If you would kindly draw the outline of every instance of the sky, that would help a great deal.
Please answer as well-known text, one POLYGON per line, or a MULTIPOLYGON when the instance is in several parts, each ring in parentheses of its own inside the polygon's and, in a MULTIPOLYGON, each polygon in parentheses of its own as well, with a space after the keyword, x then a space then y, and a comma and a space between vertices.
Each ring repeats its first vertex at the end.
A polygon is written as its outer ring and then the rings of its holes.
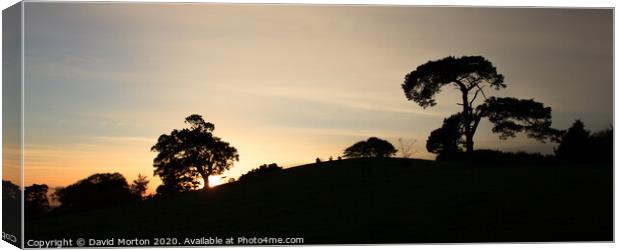
MULTIPOLYGON (((199 114, 216 125, 214 134, 238 149, 241 160, 223 176, 234 178, 262 164, 274 163, 288 167, 339 156, 346 147, 372 136, 383 138, 397 145, 398 138, 414 143, 414 158, 434 159, 424 146, 429 133, 440 126, 444 118, 459 111, 457 91, 447 87, 437 96, 437 106, 425 109, 406 99, 401 86, 405 75, 421 64, 448 56, 481 55, 490 60, 505 77, 507 88, 500 91, 487 91, 487 95, 533 99, 553 108, 553 127, 565 130, 576 119, 582 119, 590 130, 596 131, 613 125, 613 13, 611 9, 544 9, 359 6, 199 4, 48 3, 26 2, 25 7, 24 75, 25 145, 25 184, 44 183, 53 187, 71 184, 94 173, 120 172, 130 181, 140 173, 151 177, 151 191, 160 183, 153 175, 152 161, 156 154, 149 151, 159 135, 184 127, 183 119, 190 114, 199 114)), ((522 136, 504 141, 490 131, 491 125, 484 121, 475 136, 476 148, 551 153, 556 144, 539 142, 522 136)))

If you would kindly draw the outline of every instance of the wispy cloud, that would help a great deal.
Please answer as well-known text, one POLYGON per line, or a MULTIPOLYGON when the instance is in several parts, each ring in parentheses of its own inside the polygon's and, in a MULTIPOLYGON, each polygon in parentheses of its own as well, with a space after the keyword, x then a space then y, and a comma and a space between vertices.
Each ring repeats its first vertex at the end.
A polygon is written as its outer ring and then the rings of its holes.
MULTIPOLYGON (((26 4, 26 126, 27 182, 45 182, 53 186, 63 186, 96 171, 120 171, 129 178, 139 173, 152 173, 153 152, 148 151, 159 135, 184 126, 183 117, 194 113, 201 114, 216 125, 216 133, 239 149, 242 161, 226 175, 235 176, 261 164, 275 162, 284 165, 311 161, 315 158, 341 154, 343 148, 366 136, 379 136, 394 140, 399 137, 417 139, 420 152, 429 132, 440 126, 443 118, 459 110, 457 93, 446 87, 437 98, 438 106, 424 109, 406 99, 400 86, 406 74, 422 63, 449 55, 480 54, 490 59, 506 77, 509 88, 499 94, 527 98, 535 98, 562 112, 554 118, 554 124, 566 124, 585 113, 594 130, 612 123, 613 54, 612 29, 613 11, 548 10, 540 9, 406 8, 357 6, 217 5, 45 3, 26 4)), ((519 144, 537 151, 546 150, 520 140, 499 141, 483 123, 476 134, 481 146, 516 149, 519 144)))

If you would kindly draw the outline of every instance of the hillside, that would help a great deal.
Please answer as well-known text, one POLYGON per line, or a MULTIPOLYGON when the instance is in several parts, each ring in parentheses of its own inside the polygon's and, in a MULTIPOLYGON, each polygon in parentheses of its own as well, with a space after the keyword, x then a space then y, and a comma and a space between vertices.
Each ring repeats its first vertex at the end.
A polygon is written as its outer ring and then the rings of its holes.
POLYGON ((71 237, 107 238, 114 237, 262 237, 305 237, 305 243, 395 243, 418 242, 561 241, 611 241, 613 225, 613 175, 611 166, 518 166, 482 167, 462 166, 431 161, 389 158, 385 159, 360 159, 326 162, 295 167, 247 181, 221 185, 208 192, 193 192, 131 205, 66 216, 44 218, 28 222, 26 230, 27 238, 44 239, 71 237))

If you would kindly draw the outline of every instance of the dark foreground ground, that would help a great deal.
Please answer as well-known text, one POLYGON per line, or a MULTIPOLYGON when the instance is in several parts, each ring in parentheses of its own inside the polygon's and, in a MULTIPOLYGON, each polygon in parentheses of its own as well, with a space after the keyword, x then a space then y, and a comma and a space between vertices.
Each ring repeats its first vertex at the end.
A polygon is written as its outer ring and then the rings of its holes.
POLYGON ((185 237, 304 237, 304 244, 339 243, 350 244, 383 243, 505 242, 578 241, 613 241, 613 181, 612 166, 579 165, 555 166, 511 166, 475 167, 429 161, 402 159, 357 159, 319 163, 292 168, 256 179, 219 186, 208 192, 193 192, 138 204, 72 215, 38 219, 26 223, 26 239, 83 238, 109 239, 114 237, 130 238, 177 237, 180 245, 185 237))

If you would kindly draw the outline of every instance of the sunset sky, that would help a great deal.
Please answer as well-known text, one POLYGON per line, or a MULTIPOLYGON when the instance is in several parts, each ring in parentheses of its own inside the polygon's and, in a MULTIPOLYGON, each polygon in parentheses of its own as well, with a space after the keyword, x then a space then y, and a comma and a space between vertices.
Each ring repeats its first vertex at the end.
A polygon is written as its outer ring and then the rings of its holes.
MULTIPOLYGON (((437 97, 437 106, 425 109, 406 99, 401 88, 404 76, 420 64, 447 56, 482 55, 491 61, 505 77, 507 88, 501 91, 487 91, 488 95, 535 99, 553 108, 553 126, 563 130, 580 117, 589 130, 597 131, 613 124, 613 13, 611 9, 602 10, 454 8, 359 6, 249 5, 185 4, 42 3, 27 2, 25 6, 25 184, 44 183, 54 187, 67 185, 97 172, 120 172, 130 181, 140 173, 150 176, 152 190, 160 183, 152 174, 154 153, 149 151, 159 135, 184 126, 183 119, 190 114, 200 114, 215 125, 215 134, 238 149, 241 159, 225 176, 236 177, 262 164, 273 162, 286 167, 313 162, 315 158, 337 157, 349 145, 372 136, 387 139, 396 145, 398 137, 415 142, 416 158, 434 159, 424 146, 430 132, 441 125, 443 118, 459 111, 457 91, 447 87, 437 97)), ((476 148, 552 153, 555 144, 544 144, 522 136, 504 141, 490 131, 490 124, 485 121, 479 128, 475 138, 476 148)))

